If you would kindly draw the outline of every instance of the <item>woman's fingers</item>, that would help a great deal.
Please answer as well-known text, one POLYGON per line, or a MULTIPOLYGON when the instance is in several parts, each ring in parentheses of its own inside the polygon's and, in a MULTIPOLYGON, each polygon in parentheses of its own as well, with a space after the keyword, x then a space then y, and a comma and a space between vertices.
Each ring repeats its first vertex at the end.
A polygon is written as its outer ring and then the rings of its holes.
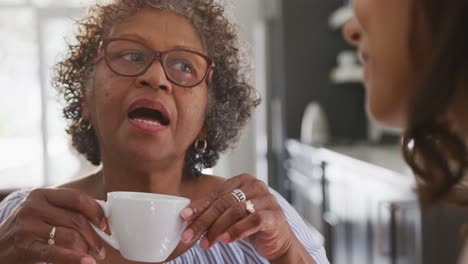
MULTIPOLYGON (((89 249, 87 243, 84 241, 79 233, 72 229, 67 228, 63 227, 57 227, 54 238, 53 238, 55 242, 54 245, 64 248, 76 251, 80 253, 87 254, 89 249)), ((48 231, 47 234, 45 241, 46 244, 48 240, 48 231)), ((50 226, 49 232, 54 227, 50 226)))
POLYGON ((213 192, 205 198, 192 202, 181 214, 184 219, 191 222, 182 235, 182 241, 186 243, 190 243, 204 235, 200 242, 200 248, 207 249, 219 241, 227 243, 247 238, 253 238, 258 242, 263 253, 270 254, 280 247, 282 242, 289 232, 285 228, 281 209, 276 199, 271 193, 267 185, 263 182, 247 174, 243 174, 235 177, 227 181, 221 189, 213 192), (233 195, 234 189, 239 189, 238 195, 233 195))
POLYGON ((230 227, 222 234, 220 236, 223 240, 226 238, 226 234, 229 238, 228 241, 222 241, 228 243, 244 239, 262 230, 270 230, 275 228, 275 217, 272 211, 261 211, 250 215, 230 227))
POLYGON ((201 248, 206 249, 211 247, 219 240, 219 236, 221 236, 227 229, 235 224, 247 215, 249 213, 245 209, 245 203, 238 203, 238 204, 227 210, 224 214, 219 217, 216 221, 208 230, 205 234, 200 242, 201 248))
POLYGON ((233 207, 239 204, 238 200, 233 196, 229 194, 226 194, 212 203, 205 211, 188 226, 182 235, 182 241, 185 243, 190 243, 200 237, 224 212, 233 207))
POLYGON ((91 256, 79 253, 75 251, 51 245, 39 243, 35 243, 31 249, 33 254, 38 254, 39 258, 47 262, 54 263, 69 263, 74 264, 72 263, 87 264, 96 264, 96 262, 91 256))
POLYGON ((241 174, 241 175, 233 177, 226 181, 223 185, 221 189, 210 192, 205 198, 194 201, 191 202, 181 213, 182 218, 187 221, 191 221, 195 219, 204 213, 214 202, 230 193, 235 189, 238 189, 252 181, 257 179, 249 174, 241 174))
POLYGON ((256 212, 243 219, 227 229, 224 233, 220 235, 217 239, 224 243, 231 243, 240 240, 246 240, 250 243, 255 246, 256 250, 265 257, 269 259, 275 259, 284 254, 290 247, 293 240, 294 234, 287 223, 283 216, 279 214, 277 210, 261 210, 263 211, 256 212))
MULTIPOLYGON (((228 210, 233 213, 232 218, 239 220, 238 215, 246 212, 244 201, 240 201, 236 196, 232 194, 233 188, 238 189, 244 194, 246 199, 251 199, 254 197, 267 197, 272 196, 267 185, 266 184, 250 175, 245 174, 231 178, 225 183, 222 189, 219 190, 212 193, 203 199, 192 202, 182 213, 182 217, 186 220, 191 222, 182 235, 182 241, 186 243, 190 243, 197 239, 206 231, 212 236, 217 235, 218 230, 212 231, 216 233, 210 233, 213 224, 228 210), (183 214, 187 210, 193 210, 189 216, 183 214), (233 208, 237 208, 236 210, 229 210, 233 208)), ((216 237, 208 237, 207 240, 209 241, 216 237)), ((203 245, 207 244, 205 241, 203 245)))
MULTIPOLYGON (((229 209, 220 217, 216 221, 208 230, 205 234, 201 241, 201 248, 209 248, 219 241, 226 243, 230 241, 230 239, 226 239, 226 232, 232 227, 245 218, 247 218, 251 221, 255 220, 255 217, 249 217, 252 213, 247 210, 247 206, 246 202, 243 202, 229 209), (207 247, 203 246, 208 245, 207 247)), ((269 196, 263 196, 265 197, 249 200, 254 206, 255 210, 262 211, 273 212, 276 207, 271 205, 269 196)), ((244 227, 249 228, 248 226, 242 226, 241 224, 240 228, 244 227)), ((232 237, 228 232, 229 238, 232 237)))
POLYGON ((30 195, 36 195, 38 196, 43 195, 46 200, 51 204, 63 208, 73 210, 80 213, 85 216, 90 221, 95 225, 101 228, 101 229, 105 229, 106 225, 106 221, 104 213, 102 209, 96 201, 91 197, 85 193, 77 190, 65 188, 58 188, 56 189, 41 189, 32 191, 30 195))
POLYGON ((3 229, 8 230, 5 234, 12 242, 7 250, 13 254, 9 257, 20 263, 34 263, 38 262, 59 263, 95 263, 94 259, 103 259, 104 253, 101 240, 97 236, 92 229, 88 221, 92 221, 98 225, 105 219, 102 210, 95 200, 84 193, 70 189, 36 189, 31 192, 6 221, 2 223, 3 229))
MULTIPOLYGON (((76 251, 84 255, 88 254, 88 246, 86 242, 82 239, 80 234, 77 232, 75 230, 63 227, 56 227, 55 232, 53 239, 54 241, 54 245, 62 247, 68 249, 76 251)), ((41 242, 45 244, 48 244, 50 234, 53 228, 53 226, 43 222, 30 221, 25 223, 22 231, 25 235, 21 238, 36 240, 41 242)))
POLYGON ((207 249, 210 247, 216 242, 216 238, 224 232, 224 231, 247 215, 247 210, 246 212, 244 203, 237 203, 226 211, 217 219, 215 221, 212 225, 208 230, 202 239, 200 245, 203 249, 207 249))
POLYGON ((86 253, 93 256, 98 259, 102 259, 106 256, 102 242, 92 228, 89 222, 93 218, 95 223, 100 216, 91 216, 98 215, 103 212, 98 204, 97 207, 89 205, 92 203, 97 204, 96 201, 84 193, 70 189, 38 189, 31 192, 27 199, 24 203, 18 216, 22 220, 26 222, 31 219, 40 219, 48 225, 42 232, 48 232, 45 237, 43 233, 40 239, 48 239, 48 235, 54 226, 56 227, 56 235, 61 228, 65 228, 76 231, 66 241, 64 246, 71 250, 83 250, 82 244, 86 244, 86 253))
POLYGON ((21 244, 19 248, 21 252, 18 253, 23 254, 24 259, 31 260, 39 260, 51 263, 90 264, 96 263, 94 259, 90 256, 86 254, 80 253, 73 250, 66 249, 58 246, 46 244, 39 240, 30 240, 25 243, 21 244))
POLYGON ((29 218, 21 221, 21 238, 24 240, 39 240, 46 244, 47 244, 52 230, 55 226, 55 231, 52 238, 56 242, 53 244, 67 249, 76 251, 80 253, 92 255, 96 259, 105 259, 105 251, 101 241, 89 225, 85 217, 80 215, 77 213, 63 209, 44 206, 43 211, 46 216, 39 220, 29 218), (84 219, 82 220, 70 220, 72 219, 84 219))
POLYGON ((44 215, 43 217, 46 222, 51 226, 57 226, 56 234, 58 234, 58 227, 64 227, 75 231, 76 234, 69 238, 72 242, 77 240, 81 240, 83 242, 87 245, 88 252, 96 258, 100 259, 104 259, 105 255, 105 251, 101 240, 96 233, 89 223, 87 218, 81 214, 76 212, 54 207, 45 207, 43 210, 44 215))

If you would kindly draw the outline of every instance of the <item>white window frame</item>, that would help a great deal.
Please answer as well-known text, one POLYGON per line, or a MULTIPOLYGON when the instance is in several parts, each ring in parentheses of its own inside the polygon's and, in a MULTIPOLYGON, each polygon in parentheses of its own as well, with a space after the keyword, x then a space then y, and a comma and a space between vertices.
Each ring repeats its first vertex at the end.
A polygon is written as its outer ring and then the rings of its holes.
MULTIPOLYGON (((46 81, 50 79, 46 77, 52 74, 46 63, 45 52, 46 40, 44 35, 46 22, 51 19, 61 18, 70 19, 73 17, 78 17, 84 14, 84 8, 76 7, 39 7, 33 4, 32 0, 28 0, 24 3, 17 3, 19 4, 10 3, 0 4, 0 10, 11 9, 21 9, 28 8, 32 10, 36 15, 35 27, 36 27, 37 51, 37 59, 39 63, 39 82, 40 91, 41 131, 42 159, 43 168, 42 175, 42 186, 48 186, 52 184, 53 180, 50 175, 50 162, 48 148, 48 123, 47 108, 48 104, 47 91, 50 85, 46 81)), ((18 184, 18 186, 14 186, 12 190, 10 186, 6 187, 0 187, 0 192, 7 192, 17 189, 35 187, 39 186, 26 186, 18 184)))

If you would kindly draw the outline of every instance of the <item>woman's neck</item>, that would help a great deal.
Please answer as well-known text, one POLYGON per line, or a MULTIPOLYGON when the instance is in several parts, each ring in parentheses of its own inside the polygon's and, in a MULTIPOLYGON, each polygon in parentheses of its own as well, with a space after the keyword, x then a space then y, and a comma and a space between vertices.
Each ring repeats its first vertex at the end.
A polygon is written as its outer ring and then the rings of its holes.
POLYGON ((103 159, 103 165, 102 169, 97 175, 97 184, 100 188, 99 192, 103 195, 109 192, 116 191, 129 191, 155 193, 182 196, 187 196, 187 187, 191 181, 191 177, 183 177, 183 162, 178 166, 175 164, 169 168, 142 169, 122 164, 106 163, 103 159))

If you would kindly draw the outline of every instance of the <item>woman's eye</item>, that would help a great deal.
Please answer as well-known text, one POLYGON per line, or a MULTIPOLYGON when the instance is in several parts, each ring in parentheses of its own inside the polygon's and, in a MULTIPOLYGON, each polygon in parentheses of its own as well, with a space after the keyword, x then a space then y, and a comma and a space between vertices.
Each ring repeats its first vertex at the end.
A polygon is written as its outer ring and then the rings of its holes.
POLYGON ((171 67, 177 70, 185 73, 189 73, 191 74, 195 72, 195 71, 193 67, 190 63, 183 61, 177 61, 172 64, 171 67))
POLYGON ((136 52, 125 52, 121 54, 121 58, 122 58, 129 61, 135 62, 139 62, 144 61, 144 57, 142 53, 136 52))

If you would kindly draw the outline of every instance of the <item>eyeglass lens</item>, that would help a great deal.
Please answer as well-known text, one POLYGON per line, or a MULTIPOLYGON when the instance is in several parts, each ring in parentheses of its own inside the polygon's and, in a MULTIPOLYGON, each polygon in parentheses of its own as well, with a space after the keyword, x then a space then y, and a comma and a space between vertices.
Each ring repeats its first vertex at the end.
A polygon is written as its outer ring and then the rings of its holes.
MULTIPOLYGON (((118 74, 125 76, 136 76, 144 74, 151 66, 157 53, 143 45, 137 42, 126 40, 111 40, 106 47, 106 60, 110 68, 118 74)), ((186 86, 196 85, 204 78, 209 67, 208 62, 205 58, 196 53, 184 50, 174 50, 163 53, 160 59, 161 64, 168 79, 177 85, 186 86)))

